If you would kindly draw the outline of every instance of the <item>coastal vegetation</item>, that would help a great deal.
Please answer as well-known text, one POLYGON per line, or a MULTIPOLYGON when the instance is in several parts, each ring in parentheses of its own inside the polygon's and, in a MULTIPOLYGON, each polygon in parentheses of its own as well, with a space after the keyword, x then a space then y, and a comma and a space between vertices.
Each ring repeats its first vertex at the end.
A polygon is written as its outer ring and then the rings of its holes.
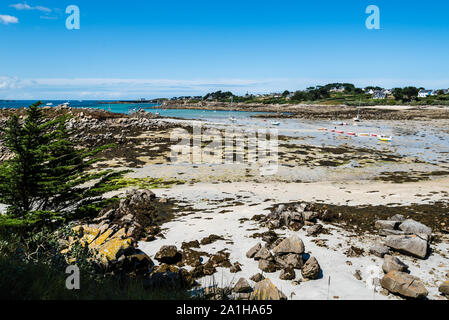
POLYGON ((95 254, 80 242, 71 243, 71 256, 80 270, 82 290, 67 290, 65 285, 66 277, 65 270, 70 263, 61 251, 61 242, 65 238, 74 238, 73 227, 81 220, 89 220, 97 215, 104 208, 109 207, 118 201, 118 198, 105 199, 103 195, 107 192, 133 185, 152 187, 163 184, 166 186, 173 182, 165 182, 161 179, 124 179, 123 175, 128 171, 92 170, 92 165, 99 161, 97 154, 107 149, 114 148, 113 144, 90 149, 78 147, 70 138, 73 133, 66 128, 69 117, 65 115, 52 118, 45 117, 39 102, 29 107, 23 120, 16 115, 11 116, 6 127, 0 133, 2 142, 14 156, 10 159, 5 161, 0 165, 0 203, 8 205, 7 214, 0 214, 0 299, 149 299, 188 298, 185 290, 172 291, 156 290, 151 291, 144 289, 142 281, 119 274, 107 273, 94 262, 95 254))
POLYGON ((433 94, 423 97, 418 97, 419 91, 425 89, 411 86, 400 88, 400 87, 387 90, 378 86, 370 86, 363 88, 359 88, 350 83, 332 83, 322 86, 320 85, 302 90, 291 91, 286 90, 281 93, 259 94, 236 95, 229 91, 225 92, 219 91, 208 93, 204 96, 196 96, 174 97, 169 102, 184 101, 188 103, 211 102, 229 102, 252 104, 299 104, 322 105, 372 106, 377 105, 449 105, 449 91, 444 89, 435 90, 433 94), (379 98, 376 92, 382 93, 379 98))

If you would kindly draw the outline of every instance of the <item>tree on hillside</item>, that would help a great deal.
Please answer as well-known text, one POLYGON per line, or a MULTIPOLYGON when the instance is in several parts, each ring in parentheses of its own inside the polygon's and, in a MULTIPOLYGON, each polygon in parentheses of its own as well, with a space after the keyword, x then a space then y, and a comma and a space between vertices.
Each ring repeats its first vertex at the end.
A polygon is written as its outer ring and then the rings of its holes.
POLYGON ((212 99, 221 101, 230 99, 230 98, 234 96, 232 92, 226 91, 228 92, 223 92, 220 90, 215 92, 209 93, 204 96, 204 100, 207 100, 208 98, 212 98, 212 99))
POLYGON ((415 87, 409 86, 410 87, 400 88, 394 88, 392 93, 395 98, 395 100, 411 101, 416 99, 419 91, 419 89, 415 87))
POLYGON ((403 100, 407 101, 414 100, 416 99, 418 95, 419 89, 415 87, 410 86, 408 87, 403 88, 403 100))
POLYGON ((282 97, 284 97, 284 98, 288 96, 290 93, 290 91, 286 90, 282 93, 282 97))
POLYGON ((395 100, 402 100, 403 96, 403 89, 401 88, 394 88, 392 92, 393 96, 394 96, 395 100))
POLYGON ((77 149, 69 138, 71 133, 66 129, 67 116, 50 119, 45 118, 40 107, 41 103, 37 103, 30 106, 27 110, 27 117, 23 122, 14 114, 10 119, 6 129, 1 129, 3 133, 2 140, 5 146, 14 154, 13 158, 0 165, 0 202, 10 205, 8 213, 18 217, 23 217, 33 211, 47 211, 58 212, 68 208, 73 208, 81 205, 83 201, 100 202, 99 197, 108 181, 121 175, 121 173, 106 171, 95 173, 88 172, 89 167, 98 160, 93 156, 110 146, 101 147, 94 150, 77 149))

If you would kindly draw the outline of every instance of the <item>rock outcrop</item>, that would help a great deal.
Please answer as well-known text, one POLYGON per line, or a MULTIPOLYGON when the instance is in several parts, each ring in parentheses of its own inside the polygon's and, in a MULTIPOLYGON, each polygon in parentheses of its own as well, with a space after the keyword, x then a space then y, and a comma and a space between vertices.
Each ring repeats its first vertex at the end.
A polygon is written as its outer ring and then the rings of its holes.
POLYGON ((429 236, 429 238, 432 234, 432 229, 428 227, 423 224, 418 222, 411 219, 408 219, 400 223, 399 228, 401 230, 407 233, 412 234, 425 234, 429 236))
POLYGON ((424 239, 417 235, 391 235, 386 237, 385 243, 388 247, 406 254, 415 256, 419 258, 423 259, 427 256, 428 248, 428 240, 424 239))
POLYGON ((284 240, 278 245, 273 249, 274 254, 277 255, 289 254, 291 253, 296 254, 300 254, 304 253, 305 247, 304 249, 304 245, 303 241, 297 236, 295 235, 291 237, 284 240))
POLYGON ((89 249, 92 255, 96 264, 107 272, 119 272, 128 273, 134 275, 143 275, 147 273, 154 264, 148 256, 136 248, 137 244, 134 239, 128 237, 124 228, 117 230, 118 228, 102 229, 96 225, 85 225, 81 226, 77 226, 73 228, 74 236, 69 238, 67 247, 60 252, 65 255, 69 263, 75 263, 77 258, 73 256, 73 249, 78 244, 89 249))
POLYGON ((254 291, 253 291, 250 296, 250 300, 287 300, 287 297, 269 280, 271 279, 265 279, 255 284, 254 291))
POLYGON ((252 288, 245 278, 240 278, 236 284, 233 289, 233 292, 238 293, 248 293, 252 291, 252 288))
POLYGON ((398 271, 405 272, 407 271, 409 267, 398 258, 390 255, 385 255, 384 260, 384 262, 382 268, 385 273, 389 273, 391 271, 398 271))
POLYGON ((419 299, 426 298, 428 294, 428 292, 419 278, 400 271, 389 271, 381 280, 381 286, 385 289, 394 294, 397 294, 409 298, 419 299))
POLYGON ((449 281, 446 281, 440 285, 439 288, 439 292, 443 294, 444 295, 449 298, 449 281))
POLYGON ((382 258, 387 254, 389 253, 389 248, 383 245, 379 244, 377 244, 369 249, 369 252, 374 255, 379 257, 382 258))
POLYGON ((320 274, 321 268, 318 262, 315 257, 310 257, 301 269, 302 276, 306 279, 314 280, 318 278, 320 274))

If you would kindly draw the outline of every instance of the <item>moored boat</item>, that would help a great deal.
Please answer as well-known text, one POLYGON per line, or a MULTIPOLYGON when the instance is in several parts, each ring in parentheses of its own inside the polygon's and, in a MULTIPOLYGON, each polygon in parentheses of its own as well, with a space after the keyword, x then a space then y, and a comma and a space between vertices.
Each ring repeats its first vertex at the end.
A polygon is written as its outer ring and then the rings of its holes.
POLYGON ((377 138, 381 141, 384 142, 390 142, 392 141, 392 137, 390 136, 385 136, 381 135, 377 138))

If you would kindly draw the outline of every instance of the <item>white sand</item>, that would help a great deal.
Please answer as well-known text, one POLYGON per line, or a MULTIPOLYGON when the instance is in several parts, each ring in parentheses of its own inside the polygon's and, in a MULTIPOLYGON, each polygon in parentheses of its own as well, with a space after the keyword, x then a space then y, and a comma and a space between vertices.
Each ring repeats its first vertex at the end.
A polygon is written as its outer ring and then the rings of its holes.
MULTIPOLYGON (((305 184, 297 183, 267 184, 245 183, 223 183, 219 185, 203 183, 192 186, 183 185, 163 190, 154 190, 158 196, 173 198, 193 205, 197 208, 213 212, 199 212, 176 219, 164 225, 166 238, 147 243, 143 242, 139 243, 140 248, 152 258, 162 245, 176 245, 179 249, 184 241, 200 240, 212 234, 223 236, 226 240, 202 246, 200 250, 213 253, 225 248, 229 250, 231 263, 239 261, 242 265, 242 271, 236 274, 231 274, 228 269, 219 268, 214 276, 200 279, 200 283, 205 287, 215 283, 224 286, 234 283, 241 277, 248 279, 259 271, 257 262, 246 258, 246 251, 262 240, 250 238, 252 233, 268 231, 260 228, 253 220, 240 223, 239 219, 244 218, 250 219, 257 214, 268 213, 267 208, 276 203, 301 200, 308 201, 320 200, 337 204, 344 204, 349 200, 351 205, 366 204, 374 205, 394 202, 403 204, 422 201, 416 194, 432 191, 449 191, 449 184, 447 180, 416 183, 396 184, 365 182, 346 184, 318 183, 305 184), (214 201, 231 197, 246 204, 245 205, 224 207, 228 202, 214 201), (377 189, 378 193, 366 193, 377 189), (219 213, 224 209, 232 212, 219 213), (268 198, 273 200, 264 202, 268 198)), ((324 225, 332 231, 332 235, 320 235, 317 239, 327 239, 328 248, 320 247, 310 241, 314 239, 305 235, 305 228, 296 233, 303 239, 307 252, 316 257, 323 269, 323 277, 317 280, 303 283, 295 287, 290 281, 279 280, 279 271, 266 276, 291 299, 334 299, 334 295, 341 299, 397 299, 391 295, 387 297, 374 292, 370 278, 382 276, 382 259, 372 256, 353 258, 348 258, 343 252, 353 245, 367 249, 380 238, 374 236, 354 237, 336 226, 324 225), (359 269, 362 274, 362 281, 356 279, 353 274, 359 269), (352 261, 352 266, 348 265, 345 261, 352 261), (329 276, 331 284, 328 288, 329 276)), ((438 252, 448 252, 449 244, 445 241, 428 260, 418 260, 401 255, 402 260, 409 265, 413 275, 421 277, 430 293, 429 298, 438 300, 437 286, 444 278, 445 273, 449 271, 449 264, 447 258, 443 258, 438 252)), ((286 237, 295 233, 289 230, 282 232, 286 237)), ((432 200, 438 200, 440 195, 434 194, 432 200)), ((302 278, 297 270, 297 279, 302 278)))

